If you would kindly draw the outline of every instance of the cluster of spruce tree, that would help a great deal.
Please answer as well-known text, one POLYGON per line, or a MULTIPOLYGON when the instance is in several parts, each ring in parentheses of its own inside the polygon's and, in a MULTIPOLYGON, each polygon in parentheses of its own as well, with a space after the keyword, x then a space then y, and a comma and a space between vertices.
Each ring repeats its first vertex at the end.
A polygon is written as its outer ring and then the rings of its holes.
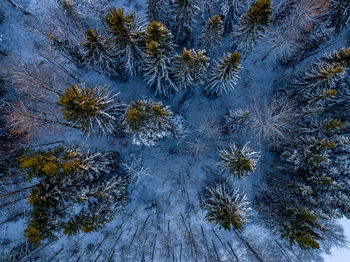
POLYGON ((292 246, 297 245, 302 249, 318 249, 327 241, 338 246, 341 241, 341 234, 333 231, 333 220, 344 216, 349 218, 349 189, 350 175, 348 168, 350 161, 350 139, 346 134, 348 123, 347 114, 342 114, 341 109, 349 103, 346 95, 348 91, 347 83, 350 54, 348 48, 344 48, 322 57, 307 71, 298 77, 290 91, 296 98, 301 109, 301 117, 298 138, 288 143, 283 143, 276 147, 275 151, 281 164, 276 178, 276 174, 268 174, 266 180, 269 187, 263 190, 262 195, 258 200, 258 209, 262 215, 280 236, 288 240, 292 246))
POLYGON ((57 233, 62 232, 69 235, 97 230, 114 218, 116 212, 122 208, 127 200, 127 188, 130 180, 128 175, 120 171, 118 152, 99 152, 93 153, 83 152, 75 148, 68 148, 61 146, 50 149, 28 152, 19 157, 19 167, 25 179, 29 181, 36 181, 31 191, 28 201, 32 206, 29 222, 24 234, 30 243, 39 244, 42 240, 55 238, 57 233))
POLYGON ((248 3, 239 1, 220 1, 219 5, 210 8, 213 15, 205 23, 202 34, 199 38, 195 38, 194 32, 199 25, 197 15, 199 9, 195 0, 166 1, 155 1, 149 0, 147 4, 147 10, 148 24, 141 20, 136 13, 126 13, 124 9, 116 8, 111 9, 105 17, 104 22, 107 28, 86 29, 79 42, 75 42, 68 35, 63 37, 55 34, 52 29, 47 35, 52 45, 57 49, 71 56, 78 66, 91 66, 112 77, 124 79, 131 75, 143 76, 148 86, 155 90, 156 95, 170 96, 174 91, 196 85, 204 86, 203 91, 210 97, 224 94, 233 89, 237 81, 241 65, 241 54, 245 57, 253 50, 266 30, 271 18, 272 0, 258 0, 249 7, 246 13, 241 15, 238 22, 237 16, 248 3), (226 53, 211 66, 208 73, 209 59, 208 55, 215 55, 217 47, 220 46, 225 31, 231 33, 234 24, 234 29, 230 37, 234 44, 228 48, 226 53), (176 54, 174 48, 176 42, 179 46, 185 45, 182 54, 176 54), (195 42, 199 43, 200 50, 186 49, 185 47, 194 47, 195 42))

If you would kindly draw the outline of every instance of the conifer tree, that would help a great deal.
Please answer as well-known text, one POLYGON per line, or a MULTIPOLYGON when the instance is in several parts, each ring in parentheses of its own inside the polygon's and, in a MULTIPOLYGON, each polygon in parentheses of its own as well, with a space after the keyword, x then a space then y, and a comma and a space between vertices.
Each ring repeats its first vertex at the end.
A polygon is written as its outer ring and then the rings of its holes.
POLYGON ((238 78, 239 71, 241 70, 241 57, 239 53, 232 53, 230 54, 226 54, 218 61, 216 61, 214 66, 209 73, 208 81, 206 87, 205 93, 209 96, 213 97, 219 95, 226 94, 228 91, 233 90, 237 82, 238 78))
POLYGON ((203 207, 206 212, 205 220, 223 229, 228 231, 233 230, 242 231, 244 224, 247 220, 248 216, 247 212, 252 209, 249 206, 250 204, 246 196, 242 193, 230 187, 225 183, 221 183, 214 186, 207 187, 204 191, 204 196, 203 207))
POLYGON ((174 90, 177 90, 177 88, 170 78, 169 73, 170 63, 170 59, 164 53, 164 51, 157 42, 152 41, 146 45, 146 58, 145 75, 144 75, 147 80, 147 85, 155 89, 156 95, 164 95, 168 97, 171 95, 174 90))
POLYGON ((201 84, 207 69, 209 65, 208 61, 210 61, 208 57, 204 55, 205 51, 201 50, 196 52, 194 49, 188 50, 184 47, 182 54, 175 56, 174 67, 172 72, 176 81, 178 86, 184 89, 187 89, 196 84, 201 84))
POLYGON ((116 58, 112 54, 112 50, 110 49, 109 40, 102 36, 100 32, 98 32, 96 28, 92 29, 87 29, 81 40, 81 44, 83 48, 82 52, 84 59, 85 63, 89 65, 95 66, 102 70, 103 72, 112 76, 119 73, 117 72, 121 69, 118 68, 118 62, 116 58))
POLYGON ((172 4, 172 11, 174 16, 175 36, 177 42, 184 42, 192 38, 193 29, 196 23, 196 16, 199 9, 196 5, 196 0, 174 0, 172 4))
POLYGON ((344 76, 345 68, 339 63, 335 62, 331 63, 325 62, 319 62, 321 63, 314 64, 311 70, 303 74, 296 82, 299 86, 299 91, 302 95, 304 92, 325 91, 332 89, 336 89, 338 83, 344 76))
POLYGON ((344 47, 346 48, 342 48, 338 51, 335 51, 332 53, 328 55, 322 57, 321 60, 325 61, 327 63, 331 64, 335 63, 340 65, 341 66, 345 67, 350 68, 350 47, 344 47))
POLYGON ((220 16, 215 14, 212 18, 208 19, 208 20, 203 30, 203 31, 202 35, 200 39, 201 46, 204 50, 208 50, 210 53, 214 53, 215 48, 220 45, 224 28, 223 27, 223 22, 220 16))
POLYGON ((164 52, 168 55, 172 52, 174 48, 173 37, 170 31, 171 30, 168 30, 166 26, 161 23, 156 21, 152 21, 148 26, 146 30, 146 34, 144 36, 144 40, 146 44, 148 44, 153 41, 158 43, 159 46, 163 49, 164 49, 164 52))
POLYGON ((166 8, 169 7, 167 1, 165 0, 147 0, 147 8, 146 10, 148 21, 152 22, 153 21, 162 22, 160 23, 165 23, 166 12, 167 12, 166 8))
POLYGON ((329 2, 330 6, 330 9, 328 13, 328 20, 332 27, 333 26, 339 31, 345 27, 348 27, 350 24, 350 1, 348 0, 330 0, 329 2))
POLYGON ((259 44, 259 39, 263 37, 263 32, 266 32, 271 19, 272 11, 272 4, 271 0, 257 0, 240 20, 239 24, 235 27, 235 31, 231 35, 233 43, 232 49, 235 50, 243 55, 247 55, 259 44))
POLYGON ((231 176, 236 176, 239 178, 249 175, 249 173, 254 171, 258 160, 260 156, 260 152, 253 151, 248 147, 248 143, 241 148, 237 147, 233 142, 227 149, 223 149, 219 151, 219 157, 221 161, 218 164, 220 168, 220 172, 223 173, 228 170, 231 176))
POLYGON ((230 110, 228 114, 224 116, 224 127, 228 134, 236 134, 240 132, 245 128, 246 128, 250 121, 251 113, 249 110, 245 110, 240 109, 236 110, 230 110))
POLYGON ((143 64, 143 59, 144 55, 142 49, 142 35, 144 31, 144 28, 141 22, 139 22, 137 17, 136 17, 135 13, 124 14, 124 9, 120 9, 112 8, 105 18, 107 26, 108 26, 107 31, 111 37, 112 45, 112 50, 115 55, 125 64, 125 68, 133 75, 137 73, 140 68, 143 64))
POLYGON ((137 101, 132 101, 128 107, 125 113, 125 119, 126 131, 133 136, 133 143, 139 145, 143 144, 147 146, 152 146, 159 140, 163 138, 171 136, 171 134, 173 114, 169 107, 170 106, 165 106, 160 102, 154 102, 150 100, 139 100, 137 101))
POLYGON ((238 23, 240 11, 244 6, 247 2, 247 0, 221 0, 220 2, 221 9, 224 16, 224 27, 225 31, 229 32, 229 33, 233 31, 234 26, 237 21, 238 23))
POLYGON ((118 121, 120 116, 124 111, 127 106, 115 100, 117 95, 113 95, 105 86, 101 87, 96 85, 88 88, 83 82, 76 85, 73 85, 69 88, 60 96, 58 105, 62 106, 62 113, 65 120, 82 131, 85 134, 89 136, 95 133, 100 134, 112 133, 119 125, 118 121))
POLYGON ((145 36, 146 48, 146 52, 145 73, 144 77, 148 80, 147 85, 155 89, 156 95, 164 95, 169 97, 174 90, 178 90, 176 86, 170 78, 169 71, 171 64, 170 60, 169 55, 173 48, 171 32, 163 25, 159 22, 153 21, 147 28, 147 32, 145 36))
MULTIPOLYGON (((97 209, 101 205, 107 205, 111 198, 110 197, 104 198, 98 197, 110 191, 118 192, 119 198, 113 199, 115 205, 122 205, 124 202, 128 180, 121 176, 120 179, 124 182, 109 184, 117 178, 108 181, 108 176, 115 172, 118 166, 118 154, 112 152, 89 154, 91 153, 84 153, 74 148, 69 149, 62 146, 44 151, 36 151, 27 153, 19 158, 19 166, 25 178, 30 180, 34 179, 37 183, 33 188, 28 199, 33 208, 28 226, 25 231, 25 236, 30 243, 39 244, 42 239, 55 237, 55 232, 64 229, 66 218, 73 214, 74 217, 74 208, 69 208, 76 204, 82 204, 83 201, 94 203, 97 209), (108 184, 111 187, 103 187, 108 184), (99 202, 92 200, 94 199, 99 200, 99 202), (85 198, 80 197, 83 194, 85 198)), ((70 224, 70 232, 78 232, 70 224)))
POLYGON ((345 129, 348 124, 347 122, 344 122, 338 119, 330 118, 328 118, 323 120, 315 119, 311 122, 310 126, 304 129, 305 131, 310 132, 315 132, 322 133, 326 135, 331 135, 335 133, 340 133, 345 129))

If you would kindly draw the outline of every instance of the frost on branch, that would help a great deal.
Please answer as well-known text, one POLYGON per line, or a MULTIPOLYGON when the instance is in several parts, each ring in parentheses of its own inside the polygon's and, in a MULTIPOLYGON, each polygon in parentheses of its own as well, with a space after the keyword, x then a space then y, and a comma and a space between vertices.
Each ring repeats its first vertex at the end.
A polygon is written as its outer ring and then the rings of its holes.
POLYGON ((211 53, 215 53, 216 48, 221 44, 222 37, 224 29, 223 26, 223 22, 220 16, 221 15, 214 15, 212 18, 208 19, 207 23, 206 23, 201 37, 200 38, 201 47, 205 50, 207 50, 211 53))
POLYGON ((270 22, 272 11, 272 4, 271 0, 257 0, 251 7, 248 11, 240 20, 239 24, 236 26, 234 31, 231 36, 233 43, 232 49, 235 50, 245 56, 246 55, 250 54, 253 49, 258 45, 259 39, 263 37, 263 32, 266 32, 268 26, 270 22))
POLYGON ((133 143, 139 145, 143 144, 147 146, 153 146, 159 140, 163 138, 172 136, 171 135, 173 114, 169 107, 170 106, 165 106, 160 102, 154 102, 150 100, 140 100, 136 101, 132 101, 128 107, 125 114, 125 122, 127 129, 126 131, 133 136, 133 143))
POLYGON ((227 133, 232 134, 237 134, 239 133, 249 125, 251 116, 251 112, 248 110, 237 109, 239 110, 230 110, 227 115, 224 116, 224 128, 227 133))
POLYGON ((204 195, 204 199, 202 201, 204 211, 206 211, 205 220, 212 224, 221 228, 228 231, 233 230, 242 231, 244 224, 247 220, 248 216, 248 211, 251 210, 250 203, 247 199, 246 195, 232 188, 225 183, 221 183, 216 185, 205 188, 203 195, 204 195))
POLYGON ((124 14, 124 9, 120 9, 113 8, 109 12, 105 18, 107 26, 108 26, 107 31, 111 38, 113 55, 117 56, 121 62, 125 65, 125 69, 132 75, 135 75, 140 69, 143 64, 143 60, 144 54, 141 47, 142 45, 142 35, 144 31, 144 27, 142 23, 138 19, 135 13, 124 14))
POLYGON ((226 54, 218 61, 216 61, 214 67, 210 70, 208 80, 206 86, 205 92, 207 96, 214 97, 220 95, 225 94, 234 89, 235 85, 237 84, 238 78, 239 73, 241 69, 241 57, 239 53, 232 53, 230 54, 226 54))
POLYGON ((175 56, 174 67, 171 74, 173 74, 178 86, 183 89, 187 89, 197 84, 202 84, 207 68, 209 65, 208 61, 210 61, 208 57, 204 55, 205 50, 200 50, 196 52, 194 49, 188 50, 184 47, 182 54, 175 56))
POLYGON ((221 174, 228 171, 231 176, 236 176, 240 178, 247 176, 254 171, 258 160, 260 157, 260 152, 251 151, 253 150, 248 147, 248 143, 241 148, 237 147, 234 143, 229 146, 229 148, 220 150, 219 153, 220 162, 218 162, 220 169, 221 174))
POLYGON ((111 93, 106 86, 101 87, 96 85, 91 87, 86 87, 85 83, 80 83, 76 85, 73 85, 69 88, 60 96, 58 104, 62 107, 62 112, 64 119, 68 121, 72 125, 78 128, 85 134, 89 136, 95 133, 102 134, 113 133, 120 123, 116 123, 120 115, 124 112, 126 105, 117 101, 116 96, 111 93))
POLYGON ((84 63, 88 65, 94 66, 100 69, 104 73, 112 77, 118 77, 121 70, 120 66, 118 62, 119 59, 112 55, 112 51, 110 45, 110 40, 104 36, 95 28, 93 29, 87 29, 84 34, 81 41, 82 50, 82 54, 84 59, 84 63))
POLYGON ((144 66, 145 73, 144 75, 147 80, 147 85, 156 90, 155 91, 156 95, 164 95, 168 97, 172 94, 174 90, 177 90, 177 86, 173 82, 170 77, 170 70, 171 66, 170 53, 173 49, 172 38, 171 32, 162 24, 153 20, 147 28, 147 32, 145 38, 146 45, 146 49, 145 68, 144 66))

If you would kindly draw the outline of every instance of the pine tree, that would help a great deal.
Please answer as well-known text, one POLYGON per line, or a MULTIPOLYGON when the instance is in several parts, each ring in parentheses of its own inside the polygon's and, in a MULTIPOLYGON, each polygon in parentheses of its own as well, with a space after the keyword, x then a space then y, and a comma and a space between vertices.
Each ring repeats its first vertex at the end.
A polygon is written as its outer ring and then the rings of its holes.
POLYGON ((330 89, 328 90, 323 90, 307 91, 302 95, 302 99, 306 102, 307 106, 315 108, 316 107, 325 107, 326 105, 330 105, 337 97, 338 91, 335 89, 330 89))
POLYGON ((239 19, 240 10, 242 9, 247 2, 247 0, 221 0, 220 3, 221 9, 224 16, 224 25, 225 31, 230 32, 232 32, 235 24, 239 19))
POLYGON ((208 187, 204 190, 204 194, 203 209, 206 211, 205 220, 223 229, 228 231, 233 230, 242 231, 244 224, 247 220, 248 216, 247 212, 252 209, 249 206, 250 204, 245 195, 238 191, 230 187, 226 183, 223 183, 208 187))
POLYGON ((146 10, 148 21, 152 22, 153 21, 161 22, 162 23, 166 23, 167 21, 166 16, 168 4, 166 0, 147 0, 147 8, 146 10))
POLYGON ((324 91, 328 90, 333 89, 337 90, 337 85, 340 80, 344 77, 345 68, 341 64, 336 62, 332 63, 324 62, 319 62, 321 63, 314 64, 311 70, 303 74, 295 83, 299 85, 298 88, 300 93, 302 94, 305 92, 324 91))
POLYGON ((310 126, 304 129, 307 132, 315 132, 322 133, 326 135, 331 135, 335 133, 340 133, 345 129, 348 124, 347 122, 344 122, 338 119, 330 118, 328 118, 324 120, 315 119, 311 122, 310 126))
POLYGON ((344 47, 346 48, 342 48, 338 51, 335 51, 332 53, 328 55, 322 57, 321 60, 322 60, 329 64, 334 64, 332 63, 338 64, 343 67, 345 67, 350 68, 350 47, 344 47))
POLYGON ((170 59, 164 54, 163 50, 157 42, 152 41, 146 45, 146 58, 145 75, 144 75, 147 80, 147 85, 155 89, 156 95, 164 95, 168 97, 171 95, 174 90, 177 90, 177 88, 170 78, 169 73, 170 63, 170 59))
POLYGON ((348 27, 350 24, 350 1, 348 0, 331 0, 329 1, 330 7, 330 9, 328 13, 328 20, 331 26, 335 27, 338 31, 342 30, 344 27, 348 27))
POLYGON ((73 85, 69 88, 60 96, 58 105, 62 106, 62 112, 64 119, 79 129, 85 134, 89 136, 95 133, 100 134, 112 133, 118 126, 117 120, 124 110, 126 106, 116 100, 116 95, 112 95, 106 86, 102 87, 96 85, 91 87, 86 87, 85 83, 80 83, 76 85, 73 85))
MULTIPOLYGON (((92 211, 89 213, 99 215, 100 227, 110 220, 111 215, 115 213, 125 202, 126 198, 127 188, 129 181, 128 176, 116 175, 119 158, 117 153, 113 152, 109 152, 85 153, 75 148, 70 149, 62 146, 42 151, 35 151, 26 153, 19 158, 19 167, 25 178, 30 180, 35 179, 36 183, 31 192, 28 201, 32 206, 32 212, 30 217, 28 226, 25 231, 25 236, 30 243, 40 244, 42 240, 55 237, 55 232, 59 232, 63 229, 65 234, 77 234, 83 227, 77 223, 79 222, 83 224, 84 220, 78 220, 76 212, 78 206, 84 207, 84 203, 88 203, 89 211, 93 206, 95 211, 100 209, 109 210, 110 217, 104 216, 104 213, 98 214, 92 211), (67 219, 71 222, 66 223, 67 219)), ((92 229, 96 231, 97 227, 92 229)))
POLYGON ((104 37, 98 32, 96 28, 92 29, 87 29, 84 34, 81 41, 81 45, 83 48, 82 53, 84 58, 84 62, 90 65, 95 66, 102 70, 106 74, 113 76, 118 74, 120 70, 118 67, 118 63, 117 58, 112 56, 112 51, 110 48, 110 44, 108 39, 104 37))
POLYGON ((239 133, 245 128, 246 128, 250 121, 251 112, 248 110, 237 109, 239 110, 230 110, 226 116, 225 114, 224 121, 224 127, 228 134, 235 134, 239 133))
POLYGON ((200 40, 201 46, 204 50, 208 50, 209 52, 214 53, 215 48, 220 45, 224 28, 223 27, 223 22, 220 16, 215 14, 212 18, 208 19, 208 20, 203 30, 202 36, 201 36, 200 40))
POLYGON ((239 53, 232 53, 230 54, 225 54, 220 60, 215 62, 215 66, 211 70, 209 74, 208 81, 206 85, 205 93, 210 96, 215 96, 225 94, 229 91, 234 89, 234 87, 237 83, 239 71, 241 70, 241 57, 239 53))
POLYGON ((254 171, 258 160, 260 156, 260 152, 253 151, 249 148, 247 142, 242 148, 238 148, 235 144, 231 144, 228 149, 223 149, 219 151, 219 157, 221 161, 217 164, 220 166, 220 172, 223 173, 228 170, 231 176, 236 176, 239 178, 249 175, 249 173, 254 171))
POLYGON ((266 32, 271 19, 272 11, 272 4, 271 0, 257 0, 240 20, 239 24, 235 27, 235 31, 231 35, 233 43, 232 49, 244 55, 250 54, 253 49, 258 45, 259 39, 263 37, 263 32, 266 32))
POLYGON ((148 44, 152 42, 152 41, 157 42, 160 47, 164 50, 164 52, 168 55, 172 52, 174 48, 173 37, 170 31, 171 30, 168 30, 166 26, 161 23, 156 21, 152 21, 148 26, 146 30, 146 34, 144 36, 144 40, 146 44, 148 44))
POLYGON ((177 42, 184 42, 188 40, 192 39, 192 35, 193 29, 196 23, 196 16, 199 9, 196 5, 196 0, 174 0, 172 4, 172 11, 174 15, 175 36, 177 42))
POLYGON ((117 9, 115 8, 110 10, 110 11, 105 18, 107 26, 108 26, 107 31, 110 35, 112 43, 112 50, 115 56, 116 56, 125 64, 125 68, 133 75, 137 73, 140 68, 143 64, 143 59, 144 55, 142 49, 142 36, 144 29, 143 25, 138 20, 138 19, 134 13, 124 14, 124 9, 117 9))
POLYGON ((174 64, 175 64, 172 72, 176 81, 178 86, 184 89, 187 89, 196 84, 202 84, 202 80, 209 64, 209 58, 203 54, 206 51, 201 50, 196 52, 194 49, 188 50, 184 47, 182 54, 175 56, 175 60, 174 64))
POLYGON ((174 90, 178 90, 176 86, 170 78, 169 71, 171 64, 170 60, 169 55, 173 48, 171 32, 163 25, 159 22, 153 21, 147 28, 147 32, 145 36, 146 48, 146 52, 145 73, 144 77, 148 80, 147 85, 155 89, 156 95, 164 95, 168 97, 171 95, 174 90))
POLYGON ((168 106, 163 106, 162 102, 154 102, 150 100, 140 100, 136 101, 132 101, 128 107, 125 114, 125 124, 127 128, 127 132, 133 136, 133 143, 139 145, 143 144, 147 146, 152 146, 159 140, 163 138, 171 136, 171 131, 172 127, 171 123, 173 118, 173 114, 168 106))

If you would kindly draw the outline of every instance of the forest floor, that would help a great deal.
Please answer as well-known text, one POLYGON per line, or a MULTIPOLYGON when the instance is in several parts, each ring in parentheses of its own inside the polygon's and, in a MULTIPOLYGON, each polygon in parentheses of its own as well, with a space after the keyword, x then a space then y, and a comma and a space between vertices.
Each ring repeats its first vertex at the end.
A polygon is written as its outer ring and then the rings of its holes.
MULTIPOLYGON (((254 138, 250 133, 233 136, 224 136, 219 127, 223 116, 231 109, 245 109, 252 106, 267 103, 276 95, 276 82, 283 77, 294 73, 285 71, 273 57, 260 61, 269 49, 268 34, 254 51, 242 64, 243 68, 236 89, 215 99, 208 99, 200 89, 178 92, 169 99, 160 99, 155 97, 153 91, 147 88, 145 81, 139 78, 131 78, 126 82, 116 82, 96 73, 75 68, 71 63, 66 65, 79 73, 77 78, 88 83, 108 84, 115 93, 120 92, 119 98, 126 103, 139 99, 152 99, 171 106, 172 111, 182 114, 186 120, 188 132, 181 141, 164 139, 152 147, 132 145, 131 138, 97 137, 86 138, 75 130, 63 129, 55 133, 49 133, 32 141, 33 144, 60 141, 99 150, 114 150, 120 152, 122 160, 127 165, 143 169, 139 176, 132 181, 130 192, 130 201, 121 214, 117 214, 115 219, 98 232, 77 235, 72 237, 62 236, 55 242, 45 244, 37 250, 38 261, 78 261, 120 261, 206 261, 235 261, 237 256, 240 261, 254 261, 258 259, 247 245, 233 233, 213 228, 204 221, 204 215, 200 207, 199 194, 206 185, 227 178, 217 173, 218 149, 226 147, 233 141, 240 146, 250 141, 251 149, 262 152, 255 172, 242 180, 227 180, 245 193, 252 202, 259 188, 262 176, 274 167, 273 156, 270 152, 268 144, 254 138)), ((0 34, 4 37, 1 43, 9 57, 1 58, 0 63, 13 57, 28 62, 43 60, 38 54, 42 45, 43 37, 32 30, 28 24, 44 15, 48 8, 54 10, 57 2, 53 0, 27 0, 17 1, 23 9, 31 13, 26 15, 7 1, 3 0, 0 6, 6 13, 5 21, 0 26, 0 34)), ((253 250, 270 249, 259 255, 265 261, 288 261, 282 254, 281 247, 272 243, 275 239, 252 212, 251 218, 242 235, 249 243, 253 250)), ((0 249, 6 248, 22 240, 26 220, 24 218, 17 221, 0 226, 0 232, 2 243, 6 238, 11 245, 1 244, 0 249)), ((111 6, 123 7, 128 11, 137 11, 140 15, 144 14, 145 1, 112 1, 111 6)), ((320 54, 343 47, 341 36, 338 41, 327 48, 330 42, 326 42, 321 48, 325 48, 320 54)), ((17 207, 26 210, 28 206, 24 199, 17 207)), ((305 64, 309 65, 316 57, 304 60, 299 69, 305 64)), ((8 210, 2 209, 1 219, 6 218, 8 210)), ((219 50, 219 58, 224 52, 219 50)))

